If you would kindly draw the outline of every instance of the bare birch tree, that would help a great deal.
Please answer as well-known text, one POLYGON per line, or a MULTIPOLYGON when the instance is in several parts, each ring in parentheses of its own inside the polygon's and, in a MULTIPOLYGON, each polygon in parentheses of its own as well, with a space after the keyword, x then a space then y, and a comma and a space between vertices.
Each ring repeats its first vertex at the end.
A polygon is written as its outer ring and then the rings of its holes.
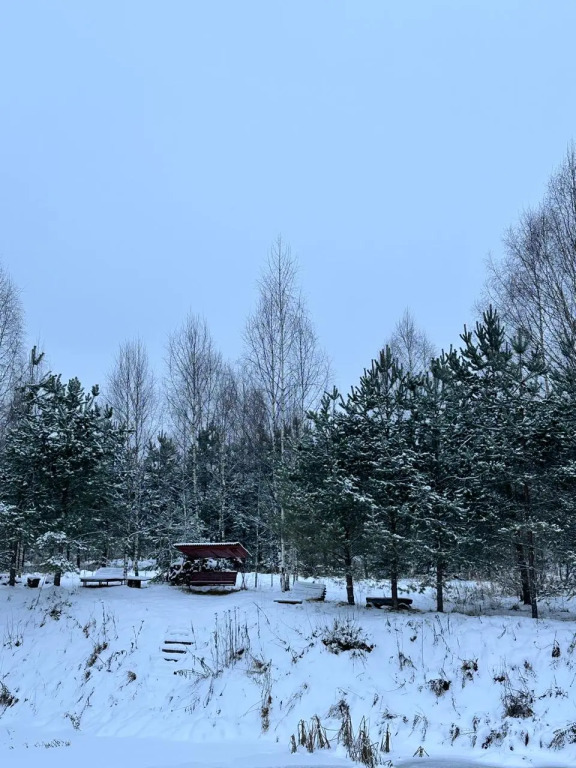
POLYGON ((170 336, 168 347, 166 389, 167 407, 174 437, 182 455, 182 472, 180 481, 181 506, 183 518, 183 533, 186 539, 192 533, 197 534, 200 529, 197 466, 198 438, 201 430, 209 425, 214 413, 223 366, 221 355, 216 349, 205 320, 197 315, 190 314, 180 329, 170 336), (190 478, 188 467, 188 458, 190 462, 190 478))
POLYGON ((417 327, 414 319, 409 309, 406 309, 394 329, 385 345, 389 346, 393 356, 402 366, 405 372, 412 374, 425 372, 429 369, 431 361, 436 353, 435 347, 424 332, 417 327))
POLYGON ((142 507, 145 452, 158 427, 158 399, 155 379, 150 366, 147 352, 142 342, 138 340, 125 342, 120 346, 113 369, 108 378, 107 387, 107 401, 112 408, 115 421, 125 430, 125 489, 129 526, 129 537, 134 559, 134 573, 138 574, 142 528, 145 512, 142 507))
MULTIPOLYGON (((490 257, 487 264, 488 272, 483 301, 478 308, 482 312, 487 304, 491 304, 496 307, 507 327, 527 332, 546 362, 546 369, 558 362, 557 333, 548 287, 555 283, 549 218, 544 204, 537 209, 525 211, 516 225, 508 229, 504 237, 505 255, 500 261, 490 257)), ((546 393, 549 388, 548 373, 543 376, 546 393)))
POLYGON ((9 414, 15 387, 25 374, 25 358, 23 350, 23 311, 19 293, 12 279, 4 267, 0 265, 0 434, 3 434, 9 414))
POLYGON ((292 347, 290 378, 293 384, 291 389, 293 399, 291 404, 292 422, 296 429, 300 432, 308 411, 316 407, 324 393, 329 387, 331 371, 328 359, 324 352, 320 349, 318 339, 308 311, 300 297, 293 320, 294 340, 292 347))
POLYGON ((501 259, 489 259, 484 302, 494 304, 509 327, 528 331, 549 369, 576 365, 576 148, 571 144, 561 165, 551 177, 542 202, 538 207, 523 212, 516 224, 508 229, 504 237, 504 253, 501 259))
POLYGON ((278 476, 284 462, 286 429, 295 420, 302 423, 306 409, 314 405, 314 399, 320 395, 328 375, 328 366, 320 351, 297 284, 297 264, 289 248, 279 236, 270 251, 265 269, 259 282, 259 298, 257 308, 248 320, 245 332, 245 364, 252 381, 263 393, 267 407, 272 450, 275 457, 272 482, 278 513, 279 528, 281 584, 283 589, 290 588, 286 569, 286 550, 284 524, 284 509, 280 498, 278 476))
POLYGON ((236 374, 230 365, 223 363, 218 379, 218 386, 212 420, 212 425, 218 436, 218 449, 216 473, 216 484, 218 519, 218 536, 220 541, 226 541, 227 522, 233 518, 237 511, 232 506, 232 495, 229 487, 229 478, 231 473, 230 458, 232 453, 231 449, 234 443, 238 443, 241 438, 241 411, 239 386, 236 374))
MULTIPOLYGON (((17 420, 21 411, 22 394, 17 392, 17 386, 32 382, 33 376, 40 364, 43 354, 38 356, 35 348, 31 351, 29 370, 26 364, 23 341, 23 310, 18 290, 8 272, 0 264, 0 447, 4 444, 7 429, 11 423, 17 420)), ((21 535, 13 541, 11 551, 7 554, 10 564, 9 584, 13 587, 15 583, 16 571, 24 561, 24 549, 21 535)), ((4 559, 5 554, 3 550, 9 539, 7 535, 0 536, 6 542, 0 545, 0 562, 4 559)))
POLYGON ((266 558, 268 554, 272 555, 277 547, 274 520, 275 516, 274 501, 270 492, 269 475, 270 477, 271 439, 269 429, 268 408, 262 390, 255 385, 253 379, 244 372, 238 379, 239 407, 239 435, 242 448, 243 478, 245 485, 244 495, 249 499, 248 506, 243 509, 244 524, 252 533, 253 547, 251 551, 255 576, 255 586, 257 586, 260 565, 266 558))

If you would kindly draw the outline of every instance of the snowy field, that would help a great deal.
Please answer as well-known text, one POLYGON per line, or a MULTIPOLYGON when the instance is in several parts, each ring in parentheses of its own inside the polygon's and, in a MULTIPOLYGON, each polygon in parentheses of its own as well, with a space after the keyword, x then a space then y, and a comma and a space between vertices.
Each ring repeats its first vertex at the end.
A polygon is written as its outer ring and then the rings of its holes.
POLYGON ((414 610, 397 613, 362 608, 366 594, 382 594, 381 588, 360 583, 357 608, 344 605, 344 585, 329 581, 326 603, 278 604, 279 587, 266 576, 258 587, 227 594, 193 594, 160 583, 138 591, 122 586, 97 589, 79 588, 78 577, 70 577, 59 590, 48 584, 38 589, 0 587, 0 765, 70 768, 192 768, 224 766, 265 768, 353 765, 364 734, 380 764, 422 768, 480 766, 576 766, 576 672, 576 613, 570 603, 542 604, 543 619, 535 622, 509 600, 497 599, 486 586, 460 583, 445 616, 434 613, 432 595, 413 593, 414 610), (301 739, 314 747, 313 753, 299 743, 301 739), (319 747, 324 738, 331 747, 319 747))

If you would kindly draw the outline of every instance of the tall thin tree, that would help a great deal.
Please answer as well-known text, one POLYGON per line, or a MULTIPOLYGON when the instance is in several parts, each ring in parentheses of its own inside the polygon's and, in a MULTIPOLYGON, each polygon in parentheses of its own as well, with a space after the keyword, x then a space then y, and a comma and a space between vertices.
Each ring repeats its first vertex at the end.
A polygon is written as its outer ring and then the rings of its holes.
POLYGON ((147 447, 158 426, 158 399, 154 375, 151 369, 146 348, 140 339, 121 344, 112 370, 108 378, 107 391, 107 400, 113 411, 115 421, 123 428, 125 439, 125 482, 124 487, 128 526, 128 542, 134 558, 134 568, 137 575, 145 513, 142 504, 144 473, 144 461, 147 447))
POLYGON ((245 332, 245 358, 246 368, 256 387, 262 390, 267 406, 273 457, 272 484, 278 518, 281 582, 283 590, 289 588, 285 534, 285 514, 280 491, 279 475, 284 464, 287 428, 295 421, 302 423, 306 407, 312 407, 314 398, 319 396, 327 378, 326 371, 297 282, 297 263, 288 245, 279 236, 270 250, 265 269, 259 282, 259 298, 257 308, 248 320, 245 332))
POLYGON ((190 314, 182 326, 170 336, 168 346, 166 389, 168 412, 173 434, 181 454, 180 496, 183 519, 183 533, 186 538, 192 533, 197 534, 200 528, 197 466, 198 440, 201 431, 207 428, 214 415, 223 367, 222 358, 215 346, 205 320, 198 315, 190 314))

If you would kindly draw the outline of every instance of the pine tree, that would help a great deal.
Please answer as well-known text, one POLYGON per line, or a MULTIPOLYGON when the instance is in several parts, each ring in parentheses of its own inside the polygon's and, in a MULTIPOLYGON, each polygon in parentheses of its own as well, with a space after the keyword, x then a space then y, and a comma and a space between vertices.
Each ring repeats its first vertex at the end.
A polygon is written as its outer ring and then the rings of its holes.
POLYGON ((448 361, 455 353, 450 352, 433 361, 431 371, 427 376, 411 380, 409 388, 411 395, 408 402, 412 443, 417 454, 417 465, 419 474, 417 510, 413 530, 416 563, 422 555, 433 564, 437 607, 438 612, 444 611, 444 588, 447 574, 457 570, 465 563, 473 534, 468 514, 470 495, 461 479, 470 474, 470 463, 467 459, 465 428, 461 410, 461 392, 451 376, 448 361))
POLYGON ((413 523, 420 491, 421 481, 415 448, 412 442, 409 422, 407 377, 392 355, 390 348, 386 347, 361 378, 359 386, 354 388, 344 406, 355 432, 349 441, 349 463, 357 480, 358 487, 370 510, 366 526, 370 533, 370 548, 375 566, 390 578, 392 606, 398 608, 398 583, 401 575, 407 571, 411 560, 411 542, 413 523))
POLYGON ((49 545, 49 561, 55 572, 55 584, 59 584, 62 569, 74 567, 70 562, 71 548, 82 540, 88 540, 98 532, 104 518, 112 513, 115 482, 111 472, 118 445, 118 434, 111 422, 110 409, 102 411, 96 402, 98 387, 86 394, 77 378, 64 385, 59 376, 47 375, 38 383, 26 385, 21 391, 18 416, 7 433, 3 454, 4 502, 13 508, 20 528, 25 528, 28 540, 43 536, 41 546, 49 545))
POLYGON ((142 544, 161 569, 166 569, 174 555, 172 547, 175 542, 182 540, 184 533, 180 506, 179 471, 180 457, 175 442, 167 435, 160 433, 156 439, 148 444, 143 465, 142 507, 143 511, 142 528, 142 544))
POLYGON ((350 464, 350 447, 354 426, 349 416, 342 407, 342 401, 338 392, 335 388, 330 394, 325 394, 317 412, 310 413, 311 429, 304 432, 298 446, 292 455, 292 464, 285 474, 284 497, 286 504, 286 529, 292 541, 297 547, 301 558, 312 572, 319 566, 345 575, 348 604, 354 604, 353 565, 355 558, 364 554, 367 546, 365 526, 368 506, 359 489, 350 464))
POLYGON ((571 348, 567 348, 563 365, 550 372, 551 393, 546 400, 546 408, 541 411, 539 442, 540 450, 549 488, 548 493, 552 500, 548 510, 549 524, 554 530, 549 544, 553 560, 550 564, 558 569, 564 588, 573 591, 576 585, 576 558, 574 544, 576 537, 576 506, 574 501, 576 489, 576 359, 571 348))
POLYGON ((469 445, 474 454, 474 475, 477 486, 481 491, 476 497, 474 505, 477 512, 476 522, 487 549, 496 559, 507 561, 505 545, 511 543, 515 553, 524 602, 531 604, 533 617, 537 619, 536 574, 536 533, 547 527, 546 514, 549 485, 546 480, 540 442, 541 425, 545 406, 542 383, 543 363, 537 348, 529 355, 530 337, 521 330, 509 343, 498 315, 490 307, 476 326, 474 333, 465 330, 463 335, 462 363, 458 363, 456 375, 468 394, 462 408, 467 415, 469 445))

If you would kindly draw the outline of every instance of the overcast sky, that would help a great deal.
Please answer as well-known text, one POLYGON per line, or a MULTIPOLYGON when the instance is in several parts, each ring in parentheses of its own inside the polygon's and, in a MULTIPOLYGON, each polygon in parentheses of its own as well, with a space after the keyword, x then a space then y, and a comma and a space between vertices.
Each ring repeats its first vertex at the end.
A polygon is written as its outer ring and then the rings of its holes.
POLYGON ((455 342, 481 291, 487 253, 501 253, 501 235, 524 208, 537 203, 576 130, 576 4, 570 0, 337 1, 163 0, 0 0, 0 258, 22 291, 30 343, 41 339, 53 370, 90 384, 104 381, 120 342, 140 335, 160 374, 166 339, 190 311, 204 315, 222 354, 233 361, 241 355, 243 325, 256 300, 256 282, 272 242, 280 232, 300 261, 300 279, 321 341, 331 359, 338 384, 345 390, 358 379, 407 306, 438 347, 455 342))

